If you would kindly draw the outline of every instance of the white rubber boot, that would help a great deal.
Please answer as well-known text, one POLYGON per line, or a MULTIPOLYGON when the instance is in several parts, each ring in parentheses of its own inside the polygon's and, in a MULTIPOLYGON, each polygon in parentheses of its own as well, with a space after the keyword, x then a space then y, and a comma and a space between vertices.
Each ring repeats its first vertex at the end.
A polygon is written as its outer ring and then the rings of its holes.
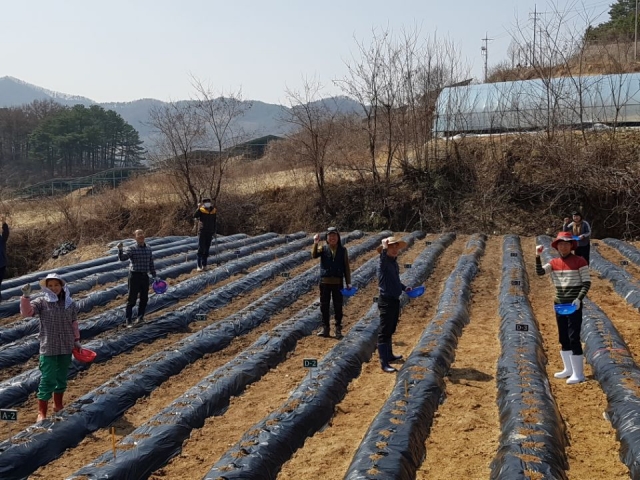
POLYGON ((585 381, 585 377, 583 372, 584 368, 584 355, 571 355, 571 364, 573 368, 573 373, 566 383, 569 384, 575 384, 580 383, 585 381))
POLYGON ((563 363, 564 369, 561 371, 554 374, 554 378, 567 378, 571 376, 573 372, 573 368, 571 362, 572 351, 562 351, 560 352, 563 363))

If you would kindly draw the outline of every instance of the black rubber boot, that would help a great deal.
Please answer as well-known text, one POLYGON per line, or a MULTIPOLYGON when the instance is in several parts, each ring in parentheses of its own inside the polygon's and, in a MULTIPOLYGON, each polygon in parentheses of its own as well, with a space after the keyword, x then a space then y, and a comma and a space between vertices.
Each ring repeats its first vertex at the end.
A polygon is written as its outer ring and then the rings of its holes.
POLYGON ((397 362, 403 360, 403 356, 401 355, 394 355, 393 352, 392 348, 392 344, 388 344, 389 350, 389 362, 397 362))
POLYGON ((389 354, 390 350, 388 344, 380 343, 382 344, 378 344, 378 351, 380 359, 381 365, 382 370, 387 373, 393 373, 398 371, 389 364, 389 354))
POLYGON ((336 325, 335 330, 335 338, 341 340, 343 337, 341 325, 336 325))
POLYGON ((317 333, 317 336, 322 337, 330 337, 330 329, 328 325, 323 325, 322 329, 317 333))

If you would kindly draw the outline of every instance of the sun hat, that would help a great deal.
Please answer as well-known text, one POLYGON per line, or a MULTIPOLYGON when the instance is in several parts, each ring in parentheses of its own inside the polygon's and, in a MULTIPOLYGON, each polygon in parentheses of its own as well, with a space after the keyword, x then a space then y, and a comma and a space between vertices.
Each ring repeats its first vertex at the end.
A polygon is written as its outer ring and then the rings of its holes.
POLYGON ((557 246, 559 242, 563 241, 564 242, 570 242, 572 250, 574 250, 578 247, 578 243, 570 232, 559 232, 555 240, 551 243, 551 247, 557 250, 557 246))
POLYGON ((49 273, 45 278, 40 281, 40 285, 43 287, 46 287, 46 284, 48 280, 53 279, 59 281, 61 284, 63 288, 66 284, 65 280, 59 275, 55 273, 49 273))
MULTIPOLYGON (((401 249, 406 248, 408 244, 400 238, 395 236, 391 236, 386 238, 387 242, 388 245, 399 244, 399 248, 401 249)), ((376 248, 378 253, 382 253, 383 246, 381 245, 376 248)))

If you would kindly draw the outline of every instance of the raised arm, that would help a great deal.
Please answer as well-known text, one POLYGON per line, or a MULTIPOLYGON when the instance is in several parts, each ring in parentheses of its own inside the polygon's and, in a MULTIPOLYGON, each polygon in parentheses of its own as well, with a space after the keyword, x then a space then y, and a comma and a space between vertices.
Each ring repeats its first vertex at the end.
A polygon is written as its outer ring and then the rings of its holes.
POLYGON ((2 237, 5 242, 8 240, 10 232, 9 227, 4 219, 3 218, 2 225, 2 237))
POLYGON ((130 259, 130 253, 128 248, 126 252, 123 249, 123 243, 121 242, 117 245, 118 251, 118 259, 121 261, 125 261, 130 259))

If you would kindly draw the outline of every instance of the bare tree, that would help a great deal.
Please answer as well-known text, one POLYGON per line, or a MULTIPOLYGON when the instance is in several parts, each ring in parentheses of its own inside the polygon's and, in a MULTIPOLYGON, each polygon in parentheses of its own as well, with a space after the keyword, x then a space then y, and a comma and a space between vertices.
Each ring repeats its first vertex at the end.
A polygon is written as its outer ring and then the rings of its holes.
POLYGON ((211 168, 206 174, 207 193, 215 201, 219 196, 223 179, 231 159, 244 153, 237 147, 243 142, 248 140, 250 132, 246 132, 241 126, 239 121, 252 106, 252 102, 243 100, 241 89, 228 92, 218 91, 209 85, 204 84, 192 76, 192 84, 195 90, 195 104, 203 122, 206 127, 207 144, 211 146, 214 153, 211 168))
POLYGON ((197 204, 202 189, 201 178, 203 159, 196 151, 201 148, 205 138, 205 126, 202 116, 192 103, 185 102, 174 102, 151 109, 149 123, 155 131, 156 137, 155 147, 150 151, 150 160, 156 166, 168 172, 173 185, 187 207, 197 204))
POLYGON ((337 105, 331 100, 321 98, 322 85, 316 80, 304 79, 302 90, 298 91, 286 88, 286 92, 289 108, 284 115, 283 121, 295 127, 293 132, 286 137, 295 146, 296 154, 303 164, 312 168, 320 199, 320 206, 323 212, 331 214, 332 209, 327 197, 326 189, 327 171, 333 160, 328 154, 330 146, 335 139, 337 120, 339 116, 337 105))
POLYGON ((349 72, 345 78, 335 81, 345 93, 359 102, 365 117, 363 124, 368 136, 368 150, 374 184, 382 180, 376 164, 381 158, 384 162, 384 182, 390 182, 393 160, 399 160, 401 167, 406 168, 410 165, 420 170, 428 170, 429 150, 425 147, 431 136, 434 105, 438 94, 444 86, 460 81, 467 70, 459 60, 459 52, 451 41, 438 39, 435 35, 425 39, 416 28, 395 35, 389 30, 374 31, 370 46, 358 43, 360 57, 355 57, 347 65, 349 72))
POLYGON ((367 135, 370 170, 375 184, 381 179, 377 168, 378 151, 381 132, 380 111, 380 96, 382 69, 384 63, 388 63, 385 59, 385 45, 390 34, 388 31, 378 31, 374 30, 371 44, 367 45, 356 40, 359 56, 354 56, 351 61, 346 63, 349 72, 346 77, 335 82, 345 93, 359 103, 365 120, 365 130, 367 135))
POLYGON ((400 38, 401 61, 399 67, 402 80, 400 102, 402 106, 397 113, 401 147, 400 161, 403 169, 411 167, 425 172, 429 171, 431 158, 437 156, 437 152, 428 150, 429 141, 432 137, 432 129, 436 99, 443 88, 461 81, 468 75, 468 69, 460 60, 460 52, 451 40, 439 38, 435 35, 423 39, 416 29, 403 32, 400 38))

